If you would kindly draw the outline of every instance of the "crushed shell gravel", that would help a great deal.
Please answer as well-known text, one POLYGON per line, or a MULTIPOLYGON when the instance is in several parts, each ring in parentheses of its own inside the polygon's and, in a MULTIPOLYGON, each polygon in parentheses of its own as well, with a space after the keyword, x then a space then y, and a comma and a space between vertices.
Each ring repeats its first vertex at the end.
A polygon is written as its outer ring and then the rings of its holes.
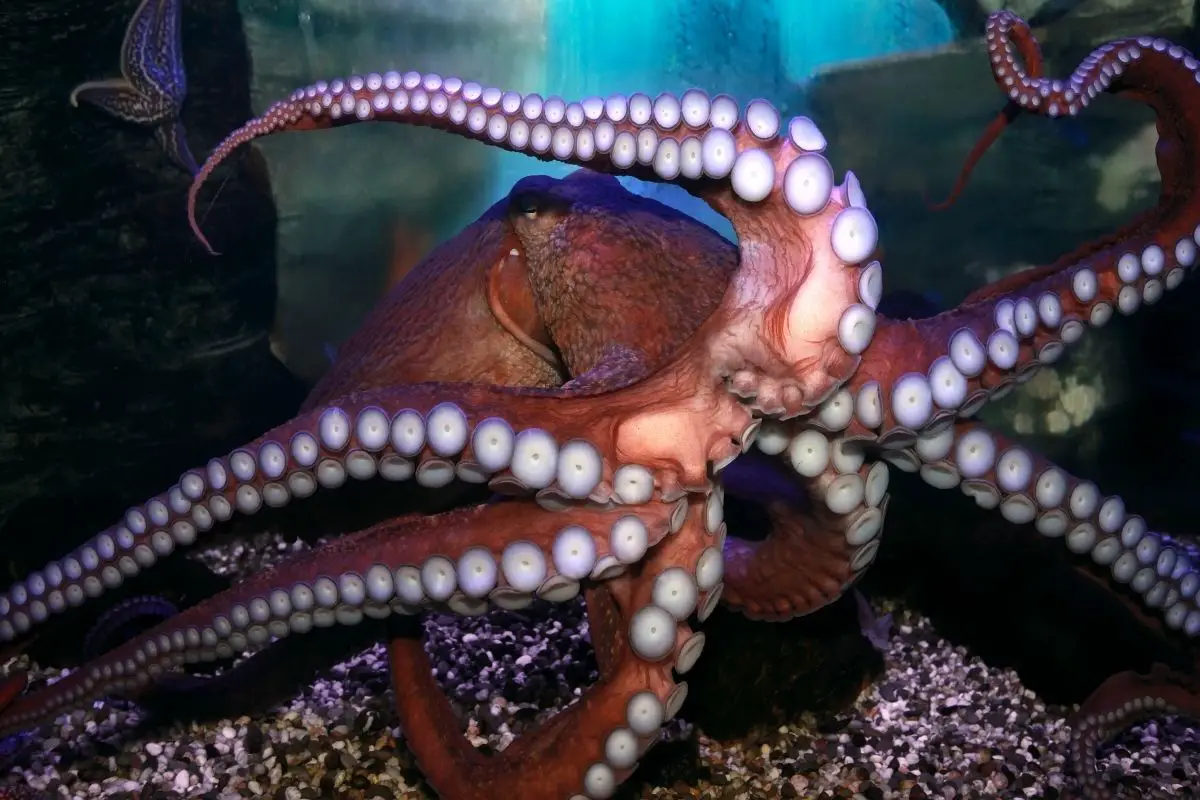
MULTIPOLYGON (((1064 776, 1068 708, 1046 706, 1009 670, 994 669, 937 635, 928 621, 910 610, 883 605, 895 614, 896 628, 885 653, 886 673, 835 719, 816 720, 807 715, 756 743, 713 741, 681 719, 668 726, 667 739, 692 743, 695 763, 671 772, 693 778, 654 786, 654 774, 638 775, 621 791, 623 797, 740 799, 778 798, 1058 798, 1072 785, 1064 776)), ((261 716, 152 729, 144 735, 127 735, 142 719, 137 707, 120 700, 102 701, 0 745, 1 787, 22 785, 47 798, 210 798, 217 800, 244 798, 423 798, 427 796, 393 718, 384 651, 378 645, 333 668, 287 704, 261 716)), ((473 743, 501 750, 529 726, 571 703, 596 676, 582 602, 467 618, 433 615, 426 622, 428 651, 473 743)), ((1200 731, 1173 717, 1132 728, 1105 752, 1101 763, 1107 774, 1132 797, 1200 797, 1200 731)), ((201 551, 197 556, 221 573, 242 574, 269 566, 303 546, 270 537, 256 537, 252 542, 201 551)), ((64 673, 34 668, 35 686, 64 673)))

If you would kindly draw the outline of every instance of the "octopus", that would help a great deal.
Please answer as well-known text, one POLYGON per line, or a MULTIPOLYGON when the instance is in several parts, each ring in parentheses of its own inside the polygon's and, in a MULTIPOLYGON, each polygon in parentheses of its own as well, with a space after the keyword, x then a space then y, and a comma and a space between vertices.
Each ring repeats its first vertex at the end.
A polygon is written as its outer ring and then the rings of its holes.
MULTIPOLYGON (((802 115, 785 121, 771 104, 703 93, 615 95, 569 102, 419 72, 370 74, 308 85, 227 137, 203 165, 188 197, 191 212, 205 178, 238 147, 262 135, 380 121, 433 127, 493 146, 584 168, 562 180, 533 176, 417 266, 371 313, 293 419, 194 470, 67 555, 11 586, 0 599, 0 643, 15 643, 51 618, 105 593, 234 516, 281 508, 358 481, 443 496, 446 509, 389 516, 247 579, 116 645, 51 685, 29 692, 20 672, 0 683, 0 736, 27 730, 109 694, 147 699, 187 665, 255 652, 233 674, 313 629, 384 620, 397 719, 429 784, 447 800, 492 797, 496 785, 518 786, 528 799, 611 797, 680 709, 706 634, 696 629, 721 602, 753 619, 781 620, 812 612, 849 592, 879 552, 891 468, 912 472, 1065 546, 1077 568, 1118 593, 1141 618, 1193 652, 1200 629, 1200 549, 1149 527, 1115 496, 972 419, 979 409, 1058 360, 1088 329, 1160 298, 1195 268, 1200 238, 1200 63, 1176 44, 1146 36, 1105 43, 1063 80, 1047 78, 1031 28, 1010 12, 998 12, 985 28, 992 75, 1010 102, 969 158, 967 170, 1018 114, 1075 117, 1105 92, 1147 104, 1157 116, 1161 200, 1130 224, 1057 260, 984 286, 951 310, 923 319, 892 319, 878 312, 883 279, 876 222, 853 172, 837 184, 818 125, 802 115), (469 746, 418 637, 400 624, 432 609, 470 615, 583 595, 600 677, 576 702, 491 756, 469 746), (618 175, 679 184, 733 223, 737 244, 663 205, 623 190, 618 175), (723 511, 727 489, 765 507, 766 538, 729 528, 723 511), (801 508, 771 500, 788 491, 805 498, 801 508)), ((1069 752, 1087 798, 1111 796, 1095 767, 1095 747, 1123 726, 1156 714, 1200 712, 1195 675, 1161 669, 1146 676, 1119 674, 1097 689, 1077 713, 1069 752)))

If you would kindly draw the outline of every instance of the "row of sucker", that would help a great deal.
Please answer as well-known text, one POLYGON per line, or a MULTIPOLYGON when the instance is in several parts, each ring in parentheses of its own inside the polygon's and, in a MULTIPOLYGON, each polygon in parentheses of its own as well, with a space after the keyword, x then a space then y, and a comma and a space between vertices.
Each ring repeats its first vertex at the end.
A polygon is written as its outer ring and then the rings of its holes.
MULTIPOLYGON (((530 541, 512 541, 500 549, 473 545, 454 558, 436 553, 417 563, 398 564, 374 563, 364 568, 275 586, 273 575, 258 576, 157 626, 153 631, 118 648, 40 694, 22 698, 0 726, 3 733, 24 728, 100 696, 139 688, 164 671, 184 664, 228 658, 259 649, 277 639, 336 624, 353 625, 367 618, 384 618, 394 613, 414 614, 436 605, 467 616, 483 613, 492 606, 513 610, 527 606, 536 596, 555 603, 576 598, 582 581, 605 581, 622 574, 666 534, 678 532, 687 517, 688 501, 684 498, 667 514, 652 513, 647 518, 666 517, 667 529, 648 533, 646 522, 636 514, 618 515, 605 538, 576 524, 567 524, 556 534, 548 553, 530 541)), ((633 652, 646 661, 657 662, 675 654, 674 670, 682 675, 692 668, 704 645, 703 634, 691 634, 677 647, 677 627, 694 614, 703 622, 716 606, 723 578, 722 523, 714 521, 713 503, 705 503, 705 518, 714 531, 693 564, 669 566, 654 576, 650 601, 630 616, 627 638, 633 652)))
POLYGON ((1076 478, 1025 447, 1008 441, 979 424, 962 424, 920 437, 911 449, 885 451, 882 457, 901 470, 918 473, 927 484, 943 489, 958 487, 984 509, 997 509, 1006 520, 1015 524, 1031 524, 1043 537, 1062 538, 1070 553, 1091 558, 1099 566, 1108 568, 1114 581, 1141 596, 1146 607, 1160 611, 1167 627, 1193 639, 1200 635, 1200 549, 1149 529, 1142 517, 1127 512, 1124 501, 1116 495, 1104 497, 1094 483, 1076 478))
POLYGON ((625 725, 617 727, 606 736, 602 744, 602 757, 589 765, 582 778, 582 793, 572 795, 571 800, 607 800, 613 796, 621 782, 631 774, 643 754, 659 739, 663 727, 678 714, 688 694, 688 682, 682 681, 675 684, 664 700, 653 691, 645 690, 633 694, 625 703, 625 725))
POLYGON ((1027 28, 1026 24, 1012 13, 995 15, 989 19, 986 28, 986 40, 994 74, 1006 89, 1011 100, 1026 109, 1040 111, 1051 117, 1076 116, 1098 96, 1108 90, 1114 80, 1119 77, 1148 51, 1164 54, 1180 63, 1191 73, 1196 83, 1200 85, 1200 62, 1183 48, 1165 39, 1147 36, 1107 43, 1099 47, 1083 60, 1066 80, 1046 78, 1027 74, 1018 49, 1009 35, 1016 27, 1027 28))
POLYGON ((205 468, 188 471, 163 495, 128 510, 122 521, 67 555, 12 585, 0 599, 0 642, 12 640, 49 617, 121 585, 178 548, 192 544, 200 533, 238 513, 250 515, 265 507, 277 508, 314 493, 318 488, 335 489, 350 479, 414 480, 427 488, 441 488, 456 478, 511 493, 534 491, 540 505, 556 510, 586 498, 603 504, 636 505, 648 502, 655 496, 655 475, 646 467, 627 463, 616 468, 607 482, 604 460, 595 446, 579 438, 559 444, 549 432, 533 426, 517 432, 502 417, 486 417, 472 426, 469 415, 453 402, 442 402, 425 413, 409 407, 391 415, 377 406, 331 406, 318 414, 315 426, 292 431, 289 439, 268 436, 225 457, 212 459, 205 468))
POLYGON ((1097 762, 1097 750, 1115 733, 1137 723, 1152 719, 1182 713, 1182 709, 1176 707, 1161 696, 1146 694, 1127 699, 1121 706, 1102 713, 1082 715, 1073 721, 1072 734, 1067 752, 1075 774, 1083 784, 1086 795, 1090 800, 1102 800, 1116 796, 1105 783, 1105 777, 1097 762))
MULTIPOLYGON (((824 402, 815 417, 830 432, 851 428, 887 448, 911 447, 919 435, 943 431, 958 418, 972 417, 989 401, 1001 399, 1016 386, 1031 379, 1041 367, 1058 361, 1067 345, 1079 341, 1087 326, 1102 327, 1112 319, 1114 311, 1127 315, 1160 299, 1164 291, 1176 288, 1197 262, 1200 228, 1198 224, 1190 234, 1179 239, 1169 253, 1157 244, 1146 245, 1140 252, 1126 251, 1110 266, 1080 265, 1069 272, 1066 289, 1031 290, 979 304, 988 311, 975 322, 956 329, 947 337, 945 353, 935 358, 925 371, 903 373, 887 388, 876 380, 852 381, 824 402), (1120 280, 1111 300, 1104 295, 1104 275, 1112 271, 1120 280)), ((1051 278, 1038 283, 1061 282, 1051 278)))
MULTIPOLYGON (((695 576, 700 592, 696 607, 696 617, 701 622, 706 621, 715 609, 723 594, 724 558, 727 529, 724 510, 724 488, 718 483, 714 483, 707 495, 702 510, 702 524, 706 545, 696 564, 695 576)), ((657 583, 655 589, 657 595, 658 590, 657 583)))
MULTIPOLYGON (((273 641, 317 628, 418 611, 434 603, 465 614, 480 613, 484 596, 503 608, 521 608, 537 596, 559 602, 575 597, 582 580, 607 580, 624 572, 625 563, 598 551, 595 535, 571 523, 554 536, 548 553, 530 542, 511 542, 498 552, 470 545, 455 558, 435 554, 419 564, 394 565, 377 561, 362 569, 342 571, 280 586, 274 573, 261 574, 189 610, 36 693, 20 698, 0 716, 0 735, 31 727, 105 695, 135 692, 166 672, 188 663, 227 658, 261 649, 273 641)), ((688 674, 703 651, 705 635, 692 632, 687 622, 693 616, 702 621, 712 613, 721 594, 723 571, 722 547, 725 531, 718 489, 703 501, 684 499, 672 506, 643 506, 643 517, 625 515, 612 524, 609 549, 629 561, 647 557, 646 528, 665 524, 683 552, 699 552, 691 564, 677 564, 670 551, 646 562, 651 567, 649 596, 631 610, 624 636, 634 654, 646 664, 660 665, 680 676, 688 674)), ((635 766, 639 757, 657 740, 662 726, 677 714, 687 695, 688 683, 672 681, 665 690, 638 690, 625 701, 624 723, 603 737, 602 756, 585 769, 579 799, 607 800, 635 766)), ((359 542, 346 551, 352 561, 380 548, 359 542)), ((467 523, 481 533, 490 526, 487 510, 467 523)), ((396 530, 377 531, 389 541, 395 541, 396 530)), ((314 552, 312 567, 330 561, 314 552)), ((593 520, 621 513, 612 508, 593 520)))
MULTIPOLYGON (((726 529, 723 518, 721 489, 713 486, 703 505, 693 504, 685 524, 688 528, 679 536, 692 537, 699 533, 705 546, 691 569, 676 565, 664 567, 654 575, 649 601, 636 610, 630 617, 628 641, 635 654, 644 661, 657 664, 672 658, 671 668, 676 675, 686 675, 693 667, 704 649, 705 633, 691 631, 687 621, 693 616, 702 622, 711 615, 721 596, 724 565, 722 552, 726 529)), ((687 696, 687 681, 677 681, 663 701, 651 691, 641 691, 628 700, 626 707, 626 726, 616 728, 603 740, 603 757, 590 765, 584 773, 582 793, 572 796, 571 800, 607 800, 615 794, 617 786, 632 773, 639 759, 658 738, 662 725, 677 714, 687 696)))
MULTIPOLYGON (((1075 479, 1018 446, 1009 446, 982 428, 956 423, 1053 362, 1090 326, 1103 326, 1117 311, 1128 315, 1178 286, 1197 261, 1200 228, 1194 219, 1186 231, 1167 226, 1143 241, 1124 244, 1008 296, 974 304, 971 312, 987 312, 947 335, 944 350, 923 370, 902 375, 886 387, 873 380, 854 382, 831 394, 809 421, 814 427, 794 435, 768 421, 757 433, 762 450, 786 455, 799 474, 836 474, 821 496, 831 511, 861 494, 862 518, 855 523, 855 559, 866 565, 874 558, 886 500, 887 467, 881 461, 867 470, 853 445, 856 438, 872 438, 885 448, 883 460, 943 488, 959 486, 982 506, 995 507, 1010 521, 1031 523, 1045 536, 1063 537, 1069 549, 1111 569, 1114 578, 1162 612, 1168 626, 1194 638, 1200 625, 1196 598, 1200 552, 1148 530, 1140 517, 1127 515, 1119 497, 1102 498, 1093 484, 1075 479), (878 493, 878 506, 865 501, 878 493)), ((825 139, 809 118, 795 117, 784 127, 776 109, 756 99, 742 110, 730 97, 691 90, 682 95, 593 97, 577 103, 509 92, 435 75, 391 72, 316 84, 298 91, 226 139, 205 166, 201 180, 232 150, 250 139, 302 123, 392 119, 445 128, 474 139, 534 156, 674 182, 722 181, 743 204, 763 203, 778 188, 785 205, 802 218, 823 212, 835 194, 833 171, 824 157, 825 139)), ((994 73, 1016 104, 1051 116, 1076 115, 1137 61, 1155 53, 1179 62, 1200 83, 1196 59, 1174 44, 1148 37, 1107 44, 1092 53, 1065 82, 1027 75, 1007 34, 1019 21, 1001 13, 989 19, 987 35, 994 73)), ((837 334, 840 345, 853 356, 867 352, 875 327, 883 274, 878 262, 867 263, 877 246, 877 230, 854 175, 848 173, 841 189, 849 204, 836 215, 829 244, 840 261, 857 270, 858 300, 843 313, 837 334)), ((427 486, 450 480, 458 470, 434 454, 414 467, 412 456, 395 455, 388 465, 406 478, 426 467, 427 486)), ((39 575, 0 600, 0 637, 12 635, 9 601, 28 601, 39 575)), ((720 542, 724 534, 719 487, 711 492, 705 506, 706 531, 720 542)), ((605 797, 602 763, 587 796, 605 797)), ((653 475, 639 473, 626 489, 648 485, 653 496, 653 475)), ((543 490, 538 499, 550 503, 580 498, 543 490)), ((311 464, 300 471, 325 486, 311 464)), ((618 499, 622 483, 614 476, 611 499, 618 499)), ((668 618, 666 606, 646 614, 668 618)), ((372 471, 387 476, 382 458, 372 471)), ((719 577, 707 596, 719 597, 719 577)), ((156 533, 172 535, 165 522, 156 533)), ((291 480, 275 484, 291 492, 291 480)), ((350 460, 336 459, 348 473, 350 460)))
POLYGON ((1111 320, 1114 310, 1129 316, 1142 305, 1157 302, 1164 290, 1176 288, 1197 261, 1200 233, 1200 224, 1191 234, 1178 240, 1170 257, 1157 245, 1149 245, 1138 254, 1125 251, 1112 267, 1098 270, 1084 264, 1071 271, 1065 301, 1053 290, 1015 294, 986 304, 990 312, 982 322, 956 329, 948 338, 945 354, 935 358, 925 372, 907 372, 896 379, 888 392, 877 380, 855 381, 829 398, 818 411, 818 421, 832 431, 843 430, 853 425, 887 448, 910 447, 919 434, 942 431, 957 418, 973 416, 986 402, 1004 397, 1014 386, 1028 381, 1043 366, 1058 361, 1066 345, 1078 341, 1087 326, 1101 327, 1111 320), (1121 283, 1112 302, 1101 296, 1102 273, 1111 270, 1119 276, 1121 283))
POLYGON ((549 553, 543 553, 533 542, 517 541, 496 552, 484 547, 474 547, 455 559, 442 555, 433 556, 420 565, 404 567, 406 579, 400 596, 408 600, 410 613, 415 613, 428 603, 442 604, 450 610, 465 615, 481 614, 488 610, 487 599, 499 607, 514 610, 527 606, 535 595, 554 602, 563 602, 576 597, 581 579, 607 580, 623 573, 629 565, 638 562, 663 535, 677 530, 686 512, 686 500, 678 500, 663 531, 652 531, 636 513, 624 514, 615 519, 606 537, 579 524, 565 525, 557 535, 549 553))
MULTIPOLYGON (((827 204, 832 194, 832 187, 841 192, 848 205, 835 218, 831 231, 831 243, 834 254, 852 274, 855 296, 838 318, 836 329, 836 340, 843 351, 857 360, 869 347, 876 331, 877 319, 876 311, 883 295, 883 271, 880 261, 871 259, 878 245, 878 231, 873 225, 856 230, 849 228, 839 229, 838 223, 847 210, 860 210, 869 216, 865 194, 853 172, 847 172, 841 186, 833 187, 832 171, 820 184, 821 209, 827 204), (840 239, 844 236, 856 240, 858 249, 854 251, 840 239)), ((788 393, 794 390, 793 381, 765 374, 748 366, 734 371, 728 378, 728 389, 744 401, 745 406, 760 415, 788 419, 805 412, 789 411, 788 393)), ((820 399, 833 396, 840 381, 820 394, 820 399)), ((820 280, 821 276, 812 275, 807 280, 820 280)))
MULTIPOLYGON (((540 158, 693 187, 716 182, 727 185, 743 204, 760 204, 773 196, 801 218, 822 214, 837 190, 833 168, 823 154, 828 142, 811 118, 797 115, 785 123, 777 109, 764 99, 751 100, 742 110, 733 98, 692 89, 681 94, 592 96, 579 102, 508 91, 434 74, 390 71, 315 83, 270 106, 264 114, 231 134, 216 148, 193 185, 189 204, 197 237, 208 244, 194 222, 195 192, 216 166, 242 143, 278 131, 380 119, 436 127, 494 146, 540 158)), ((841 188, 846 203, 829 227, 830 247, 841 263, 861 271, 862 299, 843 312, 837 338, 847 352, 855 356, 866 350, 874 329, 874 308, 880 292, 879 264, 869 261, 878 244, 878 229, 855 175, 847 172, 841 188)))
MULTIPOLYGON (((853 433, 877 440, 883 447, 910 448, 918 435, 941 431, 958 417, 971 417, 989 400, 1003 398, 1015 385, 1029 380, 1041 366, 1059 361, 1065 346, 1077 342, 1088 326, 1103 327, 1118 313, 1129 316, 1144 305, 1153 305, 1168 291, 1176 289, 1200 261, 1200 219, 1166 225, 1143 241, 1114 245, 1068 269, 1004 296, 972 304, 969 323, 948 332, 943 353, 933 358, 926 369, 903 374, 888 386, 868 377, 854 380, 827 400, 820 413, 831 432, 852 427, 853 433)), ((1029 108, 1044 108, 1051 115, 1074 115, 1148 53, 1166 56, 1200 82, 1196 59, 1181 48, 1162 39, 1143 37, 1104 45, 1085 59, 1067 81, 1027 77, 1006 34, 1017 21, 1012 15, 998 14, 989 23, 988 34, 994 71, 999 82, 1011 87, 1011 99, 1029 108)))
POLYGON ((832 435, 810 425, 811 420, 806 419, 801 427, 775 420, 765 420, 754 442, 760 450, 769 455, 784 457, 799 475, 814 482, 816 495, 829 512, 845 520, 842 529, 846 544, 852 549, 849 563, 855 580, 877 557, 888 501, 889 472, 887 463, 880 460, 868 464, 861 446, 842 437, 832 435))
MULTIPOLYGON (((1120 496, 1104 497, 1093 483, 1075 478, 1029 451, 979 426, 955 422, 1033 376, 1040 366, 1058 361, 1065 346, 1079 339, 1087 326, 1102 327, 1118 312, 1127 316, 1179 286, 1200 260, 1200 220, 1166 218, 1160 212, 1149 235, 1136 230, 1123 243, 1108 245, 1063 273, 988 303, 992 325, 963 327, 949 337, 946 354, 935 360, 925 375, 907 374, 894 384, 889 409, 877 384, 863 385, 853 400, 867 412, 858 416, 883 445, 898 448, 883 455, 898 468, 918 472, 927 483, 942 489, 958 486, 984 508, 996 508, 1013 524, 1031 524, 1045 537, 1062 538, 1069 551, 1108 569, 1114 581, 1139 595, 1146 606, 1159 612, 1167 627, 1193 640, 1200 632, 1200 549, 1149 530, 1143 518, 1128 513, 1120 496)), ((1042 67, 1037 52, 1024 53, 1011 34, 1029 34, 1026 24, 1010 13, 999 13, 988 19, 987 42, 995 80, 1018 107, 1051 117, 1076 116, 1139 62, 1152 57, 1169 69, 1182 68, 1200 85, 1200 63, 1184 49, 1161 38, 1143 37, 1105 44, 1086 57, 1065 81, 1029 74, 1022 58, 1032 57, 1035 71, 1042 67)), ((1087 798, 1113 797, 1096 765, 1096 750, 1111 733, 1141 719, 1179 711, 1165 697, 1148 692, 1102 712, 1082 714, 1075 722, 1069 753, 1087 798)))

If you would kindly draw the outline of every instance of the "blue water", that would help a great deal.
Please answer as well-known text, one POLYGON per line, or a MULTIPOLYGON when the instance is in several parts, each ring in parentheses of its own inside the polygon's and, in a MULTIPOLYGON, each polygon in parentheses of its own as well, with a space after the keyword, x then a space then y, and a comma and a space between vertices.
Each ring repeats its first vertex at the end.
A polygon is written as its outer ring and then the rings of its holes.
MULTIPOLYGON (((944 11, 934 0, 630 0, 548 0, 545 21, 547 47, 543 66, 534 71, 533 84, 521 89, 573 99, 616 92, 679 93, 693 86, 731 94, 743 102, 763 94, 786 114, 803 110, 804 85, 818 69, 842 62, 931 47, 951 42, 955 33, 944 11)), ((562 175, 571 170, 563 165, 538 163, 522 155, 495 153, 493 193, 498 199, 518 180, 532 173, 562 175)), ((652 196, 698 218, 732 239, 728 223, 676 186, 649 185, 628 178, 629 189, 652 196)))

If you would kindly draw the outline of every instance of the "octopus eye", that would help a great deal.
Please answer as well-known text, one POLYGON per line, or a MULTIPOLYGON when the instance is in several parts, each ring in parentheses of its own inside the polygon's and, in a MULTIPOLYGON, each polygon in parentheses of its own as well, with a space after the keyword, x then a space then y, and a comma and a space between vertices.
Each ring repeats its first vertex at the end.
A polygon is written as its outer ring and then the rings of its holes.
POLYGON ((517 207, 520 211, 522 215, 531 220, 537 218, 539 209, 536 201, 532 196, 524 195, 517 198, 517 207))

